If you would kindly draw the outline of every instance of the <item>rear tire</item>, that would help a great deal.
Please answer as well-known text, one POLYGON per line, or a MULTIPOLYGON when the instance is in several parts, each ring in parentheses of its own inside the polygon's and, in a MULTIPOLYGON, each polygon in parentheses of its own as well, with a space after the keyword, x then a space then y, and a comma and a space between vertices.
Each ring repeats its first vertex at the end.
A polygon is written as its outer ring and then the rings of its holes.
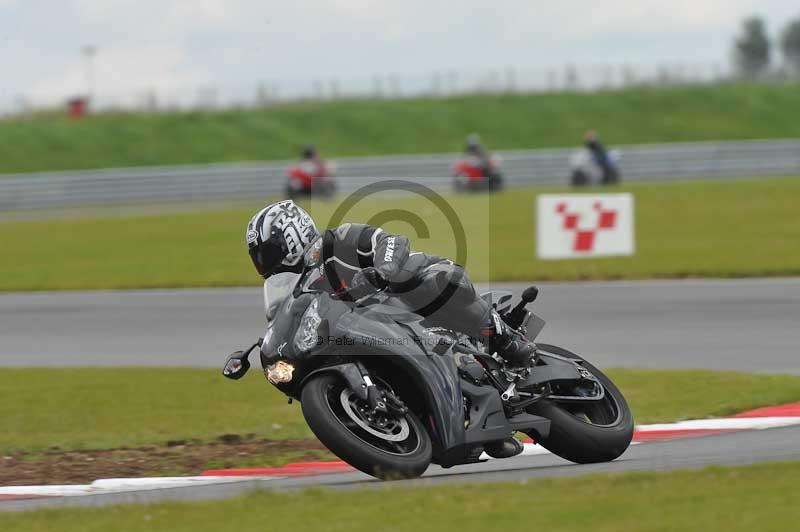
MULTIPOLYGON (((582 365, 597 378, 605 389, 607 405, 599 405, 593 406, 588 402, 584 404, 564 403, 546 399, 532 405, 527 411, 551 420, 551 427, 548 437, 535 442, 561 457, 579 464, 611 461, 622 455, 629 446, 633 436, 634 426, 633 416, 622 394, 609 378, 588 362, 583 361, 582 365), (599 413, 591 414, 584 410, 580 416, 575 413, 583 408, 588 409, 595 408, 599 413), (589 420, 594 415, 597 420, 589 420), (610 416, 616 418, 611 421, 610 416), (615 410, 615 415, 610 414, 615 410)), ((539 349, 568 358, 583 360, 580 356, 558 347, 544 344, 538 344, 539 349)))
POLYGON ((603 180, 603 185, 614 185, 619 183, 620 178, 619 173, 617 169, 612 167, 605 174, 603 180))
POLYGON ((307 423, 320 441, 337 456, 361 471, 383 480, 419 477, 424 473, 431 461, 432 449, 430 438, 421 422, 410 412, 397 421, 408 427, 408 436, 402 442, 386 444, 398 446, 397 453, 375 446, 385 444, 378 438, 372 437, 372 444, 368 441, 370 434, 366 432, 355 422, 347 418, 347 414, 339 403, 343 393, 347 393, 346 385, 339 376, 329 373, 324 373, 313 377, 304 385, 301 395, 302 410, 307 423))

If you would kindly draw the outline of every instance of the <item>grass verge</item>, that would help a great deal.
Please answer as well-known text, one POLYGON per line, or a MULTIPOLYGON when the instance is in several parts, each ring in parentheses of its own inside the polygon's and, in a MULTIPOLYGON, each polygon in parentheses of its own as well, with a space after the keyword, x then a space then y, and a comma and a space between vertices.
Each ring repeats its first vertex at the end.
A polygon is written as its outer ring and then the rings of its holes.
MULTIPOLYGON (((535 197, 542 192, 566 191, 562 188, 535 188, 510 190, 494 195, 451 196, 446 199, 457 214, 467 236, 465 265, 475 281, 608 279, 798 275, 800 271, 800 219, 797 215, 800 181, 797 177, 754 180, 626 184, 612 191, 631 191, 636 201, 636 256, 629 257, 544 261, 535 258, 535 197)), ((258 283, 243 244, 244 227, 254 211, 264 204, 260 201, 248 209, 119 217, 0 222, 1 261, 0 266, 0 291, 213 286, 238 286, 258 283)), ((418 215, 430 232, 422 235, 406 221, 389 221, 382 224, 387 230, 410 235, 415 249, 457 258, 457 246, 447 218, 424 197, 396 197, 358 202, 343 221, 380 223, 402 211, 418 215)), ((328 227, 338 203, 305 203, 320 227, 328 227)))
POLYGON ((397 531, 458 530, 462 532, 516 529, 520 528, 555 531, 670 531, 674 530, 783 531, 792 529, 800 516, 800 492, 796 489, 800 476, 800 463, 792 462, 662 473, 635 473, 534 480, 527 482, 350 490, 340 491, 315 489, 289 493, 259 492, 227 500, 207 502, 177 502, 103 508, 41 510, 18 514, 0 515, 0 522, 6 530, 79 530, 83 531, 102 530, 150 531, 263 530, 266 522, 273 530, 287 530, 302 527, 316 530, 357 532, 376 530, 397 531))
POLYGON ((446 99, 366 100, 290 104, 262 109, 151 114, 105 113, 77 121, 51 114, 0 121, 0 173, 82 168, 294 158, 304 143, 316 143, 327 156, 344 156, 442 152, 460 150, 466 134, 478 130, 493 149, 513 149, 577 145, 587 129, 596 128, 611 144, 629 143, 794 137, 800 136, 800 93, 797 84, 763 85, 750 84, 675 88, 645 88, 584 93, 467 96, 446 99))
POLYGON ((152 445, 101 450, 76 450, 72 451, 50 450, 39 452, 14 452, 2 455, 0 466, 0 486, 86 484, 100 478, 129 478, 163 476, 193 476, 210 469, 254 467, 277 467, 288 463, 338 459, 316 439, 266 440, 247 435, 228 434, 209 442, 190 440, 172 440, 166 445, 152 445))
MULTIPOLYGON (((297 404, 288 405, 284 396, 267 383, 256 370, 240 382, 224 380, 216 370, 204 369, 103 368, 49 369, 0 369, 0 453, 127 448, 181 442, 211 442, 226 434, 248 439, 282 440, 312 438, 297 404)), ((800 377, 726 372, 619 369, 608 372, 629 400, 638 423, 669 422, 683 419, 719 416, 756 407, 800 401, 800 377)))

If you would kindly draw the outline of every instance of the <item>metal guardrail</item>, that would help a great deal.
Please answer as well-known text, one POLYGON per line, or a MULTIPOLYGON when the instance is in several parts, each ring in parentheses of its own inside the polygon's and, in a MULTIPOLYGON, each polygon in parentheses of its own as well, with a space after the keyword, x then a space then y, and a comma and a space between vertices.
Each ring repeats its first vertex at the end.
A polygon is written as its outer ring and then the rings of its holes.
MULTIPOLYGON (((289 161, 113 169, 6 175, 0 177, 0 211, 122 203, 135 203, 231 200, 282 194, 285 184, 285 169, 289 161)), ((622 152, 621 168, 623 180, 633 181, 756 176, 800 175, 800 139, 686 143, 614 146, 622 152)), ((451 184, 451 166, 459 154, 421 155, 337 159, 337 183, 341 191, 346 192, 382 178, 401 178, 441 188, 451 184)), ((570 159, 574 149, 545 149, 541 150, 497 152, 503 159, 503 172, 510 186, 567 183, 570 159)))

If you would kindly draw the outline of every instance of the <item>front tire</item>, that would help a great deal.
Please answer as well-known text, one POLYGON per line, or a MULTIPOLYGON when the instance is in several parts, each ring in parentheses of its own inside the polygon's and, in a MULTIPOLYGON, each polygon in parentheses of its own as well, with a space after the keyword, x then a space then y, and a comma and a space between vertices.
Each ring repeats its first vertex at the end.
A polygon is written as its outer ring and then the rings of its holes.
POLYGON ((572 359, 582 360, 581 365, 594 375, 605 389, 606 397, 599 402, 563 402, 545 399, 531 406, 528 411, 551 420, 551 427, 548 437, 536 442, 557 455, 570 461, 582 464, 612 461, 622 455, 629 446, 633 436, 634 426, 633 416, 623 395, 610 379, 598 369, 574 353, 552 345, 538 344, 537 347, 541 350, 572 359))
POLYGON ((465 181, 466 178, 460 174, 455 174, 453 182, 454 186, 454 190, 459 193, 467 192, 465 181))
POLYGON ((491 191, 501 191, 504 186, 503 178, 502 174, 494 172, 488 177, 489 181, 489 187, 491 191))
POLYGON ((318 439, 336 455, 356 468, 379 479, 387 480, 420 477, 430 464, 432 453, 431 441, 421 422, 410 412, 399 418, 388 418, 388 424, 367 419, 360 409, 367 403, 355 397, 339 376, 327 372, 313 377, 304 385, 301 395, 302 411, 308 424, 318 439))
POLYGON ((591 183, 589 177, 583 170, 574 170, 571 175, 570 184, 574 187, 580 187, 587 186, 591 183))

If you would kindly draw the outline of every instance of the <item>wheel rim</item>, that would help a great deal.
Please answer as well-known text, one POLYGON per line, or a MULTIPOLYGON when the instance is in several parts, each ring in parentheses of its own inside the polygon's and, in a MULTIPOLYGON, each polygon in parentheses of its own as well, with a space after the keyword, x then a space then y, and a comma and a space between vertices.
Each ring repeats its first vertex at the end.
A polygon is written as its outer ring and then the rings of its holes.
POLYGON ((604 395, 602 399, 596 401, 592 400, 577 400, 573 401, 553 399, 551 404, 587 424, 599 427, 611 427, 620 423, 624 416, 624 410, 617 396, 617 392, 612 391, 606 384, 607 377, 595 368, 587 368, 584 361, 579 356, 555 346, 540 345, 540 349, 547 354, 573 359, 583 370, 589 372, 603 389, 604 395))
POLYGON ((617 424, 622 417, 622 411, 616 398, 607 387, 603 386, 606 395, 600 401, 562 402, 558 402, 557 406, 585 423, 600 427, 609 427, 617 424))
POLYGON ((367 402, 359 398, 349 388, 342 386, 330 386, 326 392, 327 404, 332 414, 343 427, 362 441, 381 452, 400 456, 413 454, 420 448, 421 442, 416 425, 409 422, 407 416, 398 417, 387 414, 375 413, 371 412, 367 402))

